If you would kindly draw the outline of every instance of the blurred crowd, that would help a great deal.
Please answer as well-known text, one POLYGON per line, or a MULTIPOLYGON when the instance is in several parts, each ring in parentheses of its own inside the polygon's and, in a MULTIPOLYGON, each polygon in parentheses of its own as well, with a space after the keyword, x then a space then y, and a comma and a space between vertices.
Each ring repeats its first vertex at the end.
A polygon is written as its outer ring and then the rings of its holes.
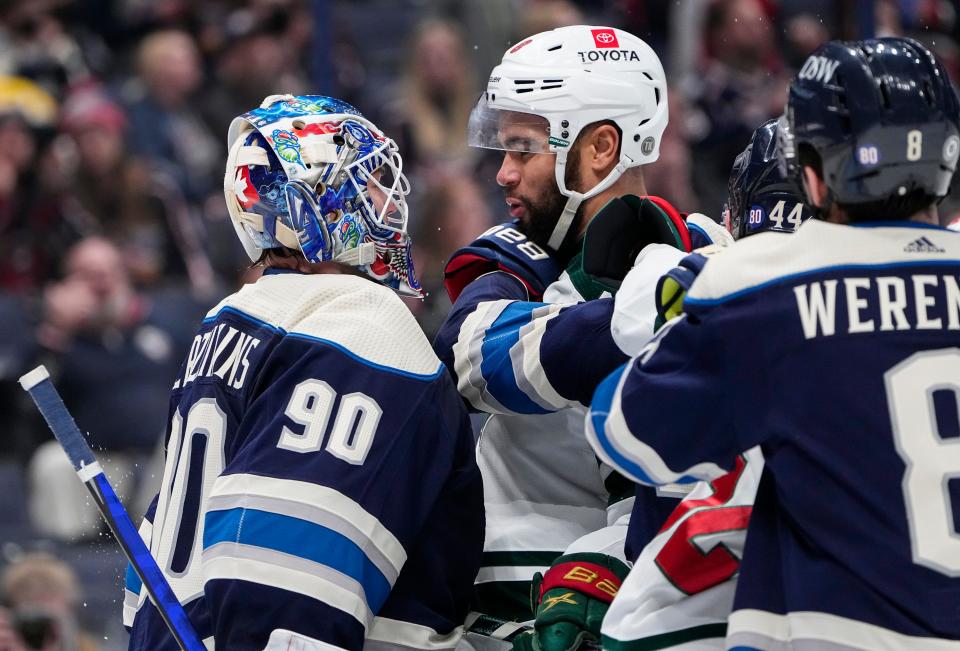
MULTIPOLYGON (((352 102, 399 143, 412 184, 411 223, 419 274, 429 297, 408 303, 431 338, 450 306, 442 286, 442 269, 450 253, 507 216, 496 182, 497 157, 465 146, 466 120, 487 75, 506 49, 524 35, 576 23, 613 25, 635 33, 657 49, 670 79, 670 121, 658 161, 645 172, 649 190, 682 208, 719 218, 731 163, 758 124, 782 111, 787 85, 807 54, 827 39, 906 34, 920 39, 943 59, 955 80, 960 78, 958 0, 203 0, 0 0, 0 491, 10 488, 23 504, 9 503, 0 514, 0 566, 37 543, 81 545, 102 535, 100 520, 15 379, 38 363, 46 364, 82 430, 87 432, 138 519, 153 492, 170 386, 203 311, 252 274, 229 221, 221 191, 229 120, 274 93, 329 94, 352 102)), ((11 621, 21 621, 17 581, 4 581, 2 600, 12 611, 0 611, 0 651, 11 621)), ((73 609, 79 588, 58 564, 49 585, 73 609)), ((957 214, 960 203, 951 196, 941 207, 944 222, 957 214)), ((119 619, 119 605, 100 620, 119 619)))

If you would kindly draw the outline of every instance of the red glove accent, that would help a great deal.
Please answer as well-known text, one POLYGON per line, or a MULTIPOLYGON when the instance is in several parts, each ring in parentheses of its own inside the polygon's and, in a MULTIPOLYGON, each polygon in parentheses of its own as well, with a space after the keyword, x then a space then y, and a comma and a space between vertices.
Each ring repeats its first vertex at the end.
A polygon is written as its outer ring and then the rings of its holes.
POLYGON ((607 568, 590 562, 572 561, 554 565, 546 572, 541 583, 538 604, 547 591, 559 587, 572 589, 610 604, 622 585, 622 580, 607 568))

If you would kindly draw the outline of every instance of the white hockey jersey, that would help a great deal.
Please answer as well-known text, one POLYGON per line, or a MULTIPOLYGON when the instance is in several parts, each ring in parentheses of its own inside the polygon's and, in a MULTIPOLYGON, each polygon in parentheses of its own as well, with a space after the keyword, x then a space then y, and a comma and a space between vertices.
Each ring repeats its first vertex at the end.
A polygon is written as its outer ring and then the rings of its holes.
POLYGON ((604 648, 615 650, 635 648, 681 651, 712 651, 724 649, 727 620, 731 612, 740 562, 746 537, 746 529, 763 467, 763 458, 759 448, 753 448, 741 456, 734 471, 711 482, 699 482, 671 515, 660 532, 643 550, 612 604, 603 622, 602 632, 604 648))
MULTIPOLYGON (((483 479, 487 524, 483 563, 477 579, 475 606, 485 613, 509 619, 533 616, 528 605, 530 580, 535 572, 545 572, 557 557, 570 550, 604 552, 626 560, 622 543, 626 528, 623 516, 634 510, 633 528, 639 525, 633 498, 634 486, 598 460, 584 437, 583 416, 601 377, 628 361, 620 340, 652 335, 656 314, 652 291, 661 275, 675 266, 684 253, 664 245, 643 267, 651 298, 636 307, 635 318, 624 321, 611 333, 615 302, 608 295, 586 301, 581 289, 585 286, 566 271, 545 290, 542 301, 530 302, 527 284, 509 273, 489 273, 470 282, 459 296, 434 346, 456 376, 460 393, 476 410, 492 414, 483 429, 478 446, 478 461, 483 479)), ((651 488, 639 489, 651 523, 648 538, 652 537, 673 506, 673 500, 658 500, 651 488)), ((502 249, 509 245, 530 256, 529 242, 515 231, 495 245, 502 249)))

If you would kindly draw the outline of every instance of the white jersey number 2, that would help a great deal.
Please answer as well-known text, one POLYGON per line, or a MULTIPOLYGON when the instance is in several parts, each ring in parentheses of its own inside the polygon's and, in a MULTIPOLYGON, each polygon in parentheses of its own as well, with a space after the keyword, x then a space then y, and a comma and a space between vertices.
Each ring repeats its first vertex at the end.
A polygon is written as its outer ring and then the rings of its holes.
POLYGON ((960 438, 943 438, 938 428, 933 395, 940 391, 946 392, 958 404, 956 413, 960 413, 960 349, 951 349, 916 353, 887 371, 884 375, 896 449, 906 466, 902 484, 909 524, 914 562, 949 576, 960 576, 960 535, 953 517, 954 509, 950 499, 949 480, 960 478, 960 438))

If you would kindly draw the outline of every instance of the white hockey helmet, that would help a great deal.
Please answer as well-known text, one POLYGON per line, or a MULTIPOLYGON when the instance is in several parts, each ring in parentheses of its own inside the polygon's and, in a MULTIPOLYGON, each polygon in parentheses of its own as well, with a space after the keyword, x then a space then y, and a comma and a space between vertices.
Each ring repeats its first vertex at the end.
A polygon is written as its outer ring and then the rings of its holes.
POLYGON ((579 25, 559 28, 523 39, 505 53, 500 64, 491 72, 486 89, 471 114, 468 126, 468 143, 472 146, 508 151, 556 154, 555 176, 558 187, 568 200, 547 245, 556 251, 563 243, 580 203, 610 187, 627 168, 657 161, 663 132, 668 122, 667 87, 661 62, 652 48, 636 36, 616 28, 579 25), (593 188, 580 192, 566 188, 565 181, 567 153, 581 131, 588 125, 605 120, 614 121, 621 131, 620 161, 610 174, 593 188), (525 124, 540 133, 542 137, 503 140, 500 128, 505 116, 515 124, 525 124))
POLYGON ((403 294, 423 296, 414 271, 407 228, 408 209, 405 198, 410 189, 396 144, 349 104, 332 97, 277 95, 267 97, 260 107, 236 117, 230 125, 228 137, 229 152, 224 179, 225 198, 235 230, 250 259, 256 261, 264 249, 284 247, 300 251, 309 262, 336 261, 356 268, 403 294))

